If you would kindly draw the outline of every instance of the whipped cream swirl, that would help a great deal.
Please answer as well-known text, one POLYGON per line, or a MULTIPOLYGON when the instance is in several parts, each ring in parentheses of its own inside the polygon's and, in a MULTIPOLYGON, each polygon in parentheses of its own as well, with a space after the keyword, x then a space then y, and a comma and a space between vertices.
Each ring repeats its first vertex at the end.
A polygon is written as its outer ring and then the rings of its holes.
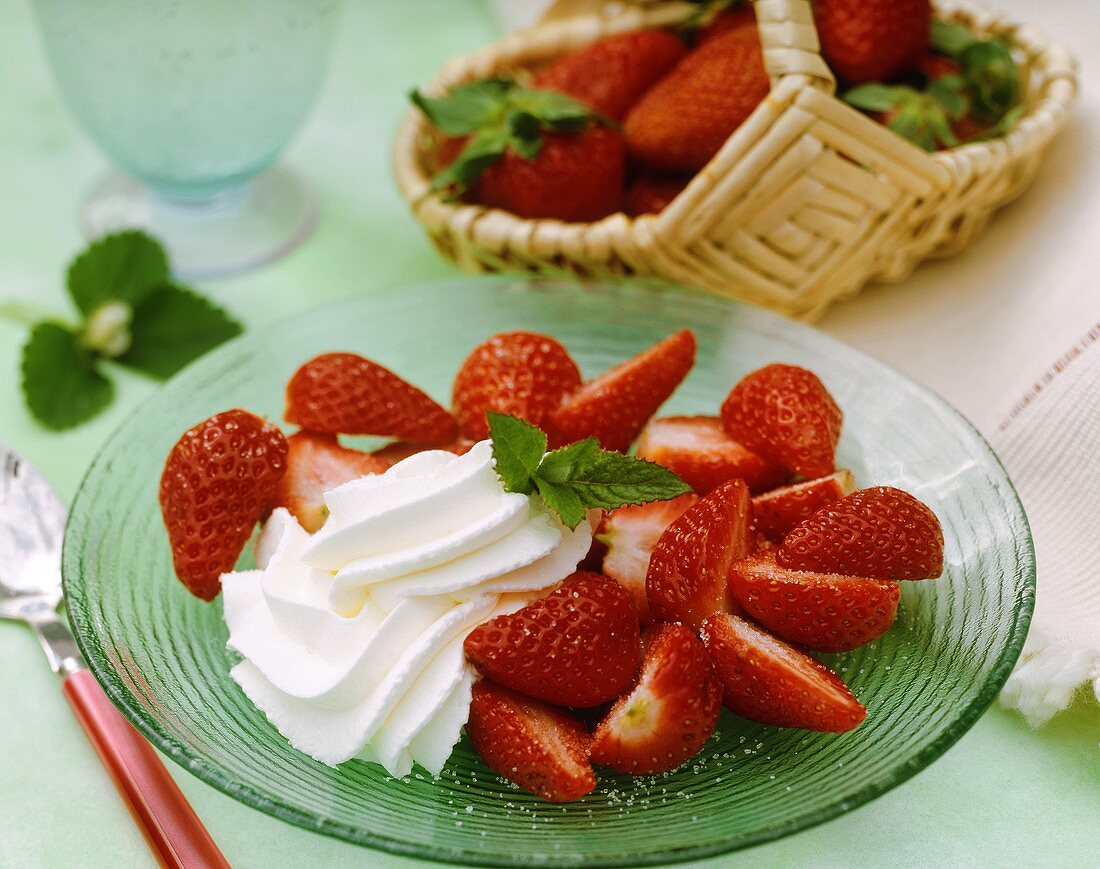
POLYGON ((463 655, 462 641, 474 627, 500 614, 514 612, 571 574, 591 546, 591 528, 585 521, 572 531, 525 495, 506 492, 495 471, 490 441, 483 441, 461 457, 442 451, 426 451, 400 462, 381 475, 362 477, 332 490, 323 497, 330 514, 323 527, 311 536, 284 509, 275 510, 264 529, 256 556, 261 569, 225 574, 222 581, 229 645, 244 658, 230 672, 249 698, 296 748, 331 766, 354 757, 379 763, 397 778, 408 774, 416 762, 433 774, 440 772, 467 721, 475 672, 463 655))

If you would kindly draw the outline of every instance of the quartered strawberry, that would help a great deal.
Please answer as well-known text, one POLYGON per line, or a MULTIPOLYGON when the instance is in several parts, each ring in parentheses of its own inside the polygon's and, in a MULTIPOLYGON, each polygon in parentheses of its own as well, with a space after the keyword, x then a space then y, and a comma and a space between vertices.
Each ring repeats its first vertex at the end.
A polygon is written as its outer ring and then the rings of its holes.
POLYGON ((373 455, 341 446, 335 435, 305 431, 300 431, 287 439, 288 450, 286 470, 275 490, 272 505, 285 507, 293 514, 304 529, 312 533, 319 529, 328 515, 323 501, 324 493, 342 484, 366 475, 382 473, 389 467, 389 463, 373 455))
POLYGON ((636 452, 638 456, 660 464, 674 472, 698 493, 706 494, 721 484, 735 478, 743 479, 752 492, 766 491, 784 482, 790 475, 784 468, 739 443, 728 435, 718 418, 704 416, 657 417, 647 425, 639 438, 636 452))
POLYGON ((637 608, 641 624, 647 624, 652 620, 646 589, 646 578, 651 555, 659 539, 669 525, 678 518, 699 499, 696 495, 689 493, 670 500, 619 508, 606 514, 597 537, 606 547, 601 570, 630 592, 637 608))
POLYGON ((831 475, 771 490, 753 498, 754 528, 768 540, 778 543, 797 525, 824 507, 852 493, 855 489, 855 478, 849 470, 841 470, 831 475))
POLYGON ((561 57, 535 75, 533 84, 538 88, 558 91, 583 102, 596 112, 616 122, 621 121, 635 102, 673 66, 688 51, 683 42, 670 32, 657 29, 643 29, 605 37, 561 57))
POLYGON ((938 518, 927 506, 910 494, 892 487, 875 487, 858 491, 820 510, 794 528, 784 539, 777 553, 777 564, 788 568, 896 580, 913 580, 935 578, 942 574, 944 537, 938 518))
POLYGON ((660 773, 674 769, 698 753, 715 728, 722 706, 722 691, 705 648, 692 630, 682 625, 662 623, 649 627, 644 636, 645 654, 639 679, 632 690, 617 701, 595 729, 591 746, 591 761, 622 772, 639 775, 660 773))
POLYGON ((232 569, 256 525, 271 508, 271 499, 287 467, 287 442, 279 428, 246 411, 235 408, 215 415, 185 432, 170 452, 160 480, 159 501, 170 542, 176 574, 192 593, 205 600, 212 600, 220 589, 220 575, 232 569))
POLYGON ((435 445, 418 444, 405 441, 395 441, 375 450, 370 454, 378 460, 386 463, 387 468, 411 456, 427 450, 443 450, 459 455, 464 455, 476 442, 461 436, 447 443, 435 445))
POLYGON ((824 476, 833 472, 835 451, 842 423, 842 413, 820 380, 810 371, 792 365, 772 364, 748 374, 732 390, 721 407, 721 421, 731 437, 795 473, 808 478, 824 476))
POLYGON ((929 48, 931 9, 930 0, 815 0, 813 7, 822 53, 829 65, 838 76, 849 84, 885 81, 915 66, 929 48))
POLYGON ((696 629, 710 615, 717 612, 728 612, 735 606, 727 590, 731 565, 748 555, 753 547, 750 534, 751 506, 748 488, 742 480, 735 480, 724 484, 690 508, 666 529, 660 538, 651 557, 646 580, 646 589, 652 615, 656 620, 680 621, 696 629))
POLYGON ((722 685, 725 706, 737 715, 764 724, 827 732, 844 732, 857 727, 866 716, 866 710, 842 681, 828 668, 808 655, 739 617, 731 614, 717 614, 707 619, 702 627, 701 635, 722 685))
POLYGON ((627 116, 624 127, 628 153, 635 163, 653 171, 694 173, 706 165, 769 92, 770 86, 759 41, 753 31, 731 30, 707 40, 694 49, 640 99, 627 116))
POLYGON ((415 442, 432 444, 449 442, 457 433, 455 424, 449 413, 426 394, 379 364, 352 353, 329 353, 314 358, 299 368, 287 385, 286 420, 312 431, 338 434, 387 436, 415 442))
POLYGON ((897 582, 834 574, 813 573, 782 568, 775 563, 775 552, 768 552, 749 557, 733 565, 729 589, 747 613, 771 632, 787 641, 812 649, 827 652, 843 652, 863 646, 884 634, 894 622, 900 597, 900 587, 897 582))
POLYGON ((626 213, 631 216, 659 213, 666 207, 681 193, 690 181, 690 177, 679 175, 641 174, 628 186, 626 198, 626 213))
POLYGON ((570 712, 519 694, 488 681, 482 681, 474 685, 466 732, 475 750, 493 771, 530 792, 551 802, 569 802, 580 798, 594 789, 596 781, 588 756, 589 736, 583 722, 570 712))
POLYGON ((486 677, 524 694, 564 706, 589 707, 615 698, 629 687, 636 674, 641 653, 638 616, 628 592, 612 580, 599 574, 576 573, 548 596, 534 602, 515 613, 500 616, 473 629, 463 644, 467 657, 486 677))
POLYGON ((552 433, 559 443, 571 443, 591 436, 596 437, 604 449, 626 451, 651 417, 669 397, 694 365, 696 342, 691 330, 680 331, 611 369, 581 387, 549 419, 552 433))
POLYGON ((454 381, 452 400, 453 413, 463 435, 475 441, 485 439, 490 434, 485 411, 512 415, 543 428, 546 420, 581 384, 580 372, 565 347, 551 337, 531 332, 517 331, 493 336, 474 349, 462 364, 454 381))

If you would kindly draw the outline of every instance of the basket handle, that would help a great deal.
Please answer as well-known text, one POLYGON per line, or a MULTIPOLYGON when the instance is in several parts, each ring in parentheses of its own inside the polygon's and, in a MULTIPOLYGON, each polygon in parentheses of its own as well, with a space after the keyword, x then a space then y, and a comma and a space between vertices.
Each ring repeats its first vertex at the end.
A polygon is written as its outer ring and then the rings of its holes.
POLYGON ((836 81, 834 76, 822 57, 815 22, 809 0, 753 0, 766 69, 774 87, 786 76, 800 76, 808 78, 814 86, 830 94, 835 92, 836 81))

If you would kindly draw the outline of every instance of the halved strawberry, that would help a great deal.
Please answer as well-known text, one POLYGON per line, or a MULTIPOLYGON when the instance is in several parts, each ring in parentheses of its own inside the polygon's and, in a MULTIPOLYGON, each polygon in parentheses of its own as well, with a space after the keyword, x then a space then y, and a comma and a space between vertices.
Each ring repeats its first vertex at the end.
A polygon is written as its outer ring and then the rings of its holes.
POLYGON ((305 429, 335 434, 380 435, 421 443, 444 443, 456 437, 457 429, 449 413, 422 391, 379 364, 352 353, 330 353, 316 357, 300 367, 288 383, 285 419, 305 429))
POLYGON ((612 511, 604 518, 597 540, 607 546, 601 569, 605 574, 614 579, 631 593, 638 611, 640 622, 644 625, 652 621, 646 589, 646 577, 652 552, 665 529, 697 501, 699 496, 689 493, 670 500, 625 507, 612 511))
POLYGON ((287 508, 297 519, 304 529, 312 533, 320 528, 327 516, 323 500, 324 493, 346 482, 366 475, 382 473, 389 467, 389 463, 373 455, 341 446, 336 435, 305 431, 301 431, 288 438, 287 470, 279 482, 272 501, 273 506, 287 508))
POLYGON ((704 621, 701 635, 722 684, 725 706, 739 716, 759 723, 827 732, 845 732, 858 726, 866 716, 866 710, 836 674, 810 656, 735 615, 718 613, 704 621))
POLYGON ((831 475, 768 491, 753 498, 754 528, 768 540, 778 543, 797 525, 823 507, 852 493, 855 489, 854 475, 848 470, 841 470, 831 475))
POLYGON ((618 700, 595 729, 591 747, 591 761, 622 772, 640 775, 658 773, 674 769, 698 753, 715 728, 721 709, 722 691, 706 650, 692 630, 682 625, 662 623, 650 627, 644 636, 645 655, 640 676, 632 691, 618 700))
POLYGON ((927 506, 910 494, 892 487, 875 487, 855 492, 817 512, 794 528, 784 539, 777 553, 777 564, 789 568, 895 580, 912 580, 934 578, 942 574, 944 537, 938 518, 927 506))
POLYGON ((779 465, 742 445, 726 433, 719 419, 705 416, 676 416, 652 419, 642 432, 636 450, 638 456, 656 462, 673 471, 699 494, 706 494, 728 480, 739 478, 744 480, 752 492, 765 491, 783 483, 791 475, 779 465))
POLYGON ((728 612, 736 606, 728 591, 729 570, 732 564, 748 555, 752 548, 751 527, 751 504, 748 489, 743 480, 734 480, 724 484, 690 508, 667 528, 660 538, 651 557, 646 580, 646 588, 652 615, 657 619, 682 622, 696 629, 710 615, 717 612, 728 612))
POLYGON ((489 433, 486 411, 513 415, 540 427, 545 427, 545 421, 581 384, 580 372, 565 347, 554 339, 537 333, 518 331, 493 336, 474 349, 462 364, 454 381, 452 403, 454 416, 464 436, 476 441, 485 439, 489 433))
POLYGON ((835 450, 842 424, 842 413, 820 380, 810 371, 790 365, 771 364, 749 374, 734 386, 721 408, 721 420, 730 436, 793 472, 809 479, 833 473, 835 450))
POLYGON ((493 771, 530 792, 552 802, 569 802, 580 798, 595 788, 596 780, 588 756, 589 736, 582 720, 567 711, 519 694, 488 681, 482 681, 474 685, 466 732, 475 750, 493 771))
POLYGON ((855 649, 876 639, 888 630, 894 621, 900 597, 900 587, 897 582, 834 574, 814 573, 784 569, 776 564, 774 551, 748 557, 733 566, 730 579, 730 590, 746 612, 767 629, 783 639, 817 651, 840 652, 855 649))
POLYGON ((694 365, 696 342, 691 330, 681 330, 585 384, 548 418, 556 441, 563 444, 575 442, 591 436, 596 437, 604 449, 626 451, 650 418, 669 397, 694 365))
POLYGON ((512 614, 500 616, 473 629, 463 644, 468 659, 486 676, 503 685, 533 697, 564 706, 589 707, 615 698, 629 687, 637 672, 641 653, 638 616, 628 592, 612 580, 599 574, 576 573, 549 595, 512 614))
POLYGON ((170 543, 176 575, 194 595, 211 601, 220 590, 220 575, 233 567, 256 525, 270 509, 271 499, 287 465, 287 442, 279 428, 246 411, 235 408, 215 415, 185 432, 169 453, 160 481, 159 500, 170 543))
POLYGON ((374 451, 370 454, 380 461, 385 462, 387 466, 391 466, 411 456, 427 450, 444 450, 459 455, 463 455, 473 446, 475 442, 461 436, 447 443, 435 445, 418 444, 405 441, 394 441, 374 451))

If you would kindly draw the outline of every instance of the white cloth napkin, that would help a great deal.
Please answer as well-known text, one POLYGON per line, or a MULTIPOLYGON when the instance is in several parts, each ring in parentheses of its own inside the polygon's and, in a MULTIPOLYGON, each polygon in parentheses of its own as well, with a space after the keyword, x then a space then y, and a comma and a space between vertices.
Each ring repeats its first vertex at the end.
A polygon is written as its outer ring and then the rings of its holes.
POLYGON ((1001 705, 1018 710, 1034 726, 1042 725, 1057 712, 1069 706, 1082 686, 1089 686, 1100 702, 1100 326, 1099 322, 1031 385, 990 438, 1015 484, 1031 524, 1037 557, 1037 597, 1035 614, 1020 662, 1001 694, 1001 705))

